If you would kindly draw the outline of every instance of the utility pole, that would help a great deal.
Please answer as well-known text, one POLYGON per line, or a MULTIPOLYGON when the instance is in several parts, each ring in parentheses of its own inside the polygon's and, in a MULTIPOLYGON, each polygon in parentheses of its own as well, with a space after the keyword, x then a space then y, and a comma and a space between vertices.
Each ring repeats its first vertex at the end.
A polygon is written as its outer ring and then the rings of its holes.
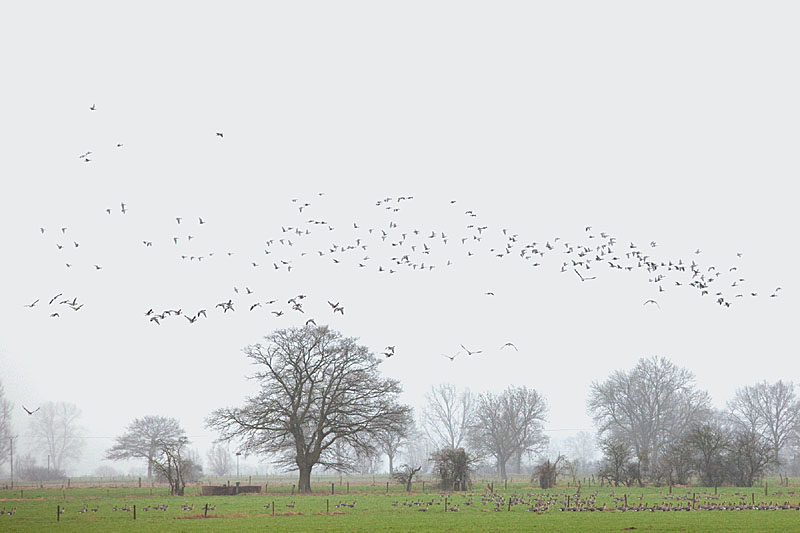
POLYGON ((239 478, 239 458, 241 454, 241 452, 236 452, 237 462, 237 478, 239 478))

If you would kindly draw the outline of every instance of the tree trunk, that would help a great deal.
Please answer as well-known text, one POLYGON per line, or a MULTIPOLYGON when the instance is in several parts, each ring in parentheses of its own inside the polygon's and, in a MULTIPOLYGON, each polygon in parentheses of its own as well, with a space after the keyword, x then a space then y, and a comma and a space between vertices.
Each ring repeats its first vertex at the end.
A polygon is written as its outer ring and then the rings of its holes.
POLYGON ((500 479, 502 480, 506 480, 507 478, 506 469, 506 465, 507 459, 503 459, 498 461, 499 465, 500 479))
POLYGON ((302 464, 304 465, 299 465, 299 470, 298 493, 312 493, 310 480, 311 478, 311 471, 312 469, 310 465, 302 464))
POLYGON ((387 454, 389 465, 389 472, 390 476, 393 475, 394 471, 393 470, 393 454, 387 454))

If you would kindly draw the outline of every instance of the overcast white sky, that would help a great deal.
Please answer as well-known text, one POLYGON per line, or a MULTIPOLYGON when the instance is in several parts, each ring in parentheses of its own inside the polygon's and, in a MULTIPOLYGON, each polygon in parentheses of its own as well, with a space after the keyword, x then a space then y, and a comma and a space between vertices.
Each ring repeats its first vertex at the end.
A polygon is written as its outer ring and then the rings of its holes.
POLYGON ((203 420, 216 407, 238 404, 253 387, 242 348, 278 328, 315 318, 379 351, 394 344, 397 354, 381 367, 404 384, 404 400, 418 408, 429 386, 447 381, 480 392, 524 384, 545 394, 550 405, 549 430, 593 429, 584 407, 590 383, 653 354, 690 368, 719 408, 743 384, 797 378, 796 307, 798 132, 798 6, 792 2, 427 2, 135 3, 82 2, 16 3, 5 7, 0 27, 3 79, 0 175, 0 378, 14 407, 19 453, 34 452, 22 409, 50 401, 74 402, 81 410, 89 445, 73 472, 90 471, 129 422, 148 413, 178 417, 202 453, 215 438, 203 420), (587 283, 561 265, 571 258, 562 243, 599 245, 602 231, 616 238, 615 255, 624 256, 632 242, 655 261, 681 260, 723 272, 710 296, 674 282, 691 280, 666 271, 663 294, 644 269, 612 270, 605 260, 592 264, 587 283), (156 326, 143 315, 149 309, 209 310, 195 324, 173 316, 156 326), (85 305, 78 312, 48 301, 58 292, 85 305), (519 252, 534 241, 545 256, 525 260, 519 252), (306 293, 303 315, 290 309, 287 298, 306 293), (446 360, 463 344, 481 355, 446 360), (391 258, 404 256, 433 270, 396 265, 391 258), (213 306, 231 298, 237 311, 224 314, 213 306), (356 245, 357 239, 368 248, 330 253, 332 246, 356 245), (713 301, 721 289, 734 305, 725 309, 713 301), (345 305, 345 316, 332 314, 327 299, 345 305), (496 257, 516 234, 510 254, 496 257))

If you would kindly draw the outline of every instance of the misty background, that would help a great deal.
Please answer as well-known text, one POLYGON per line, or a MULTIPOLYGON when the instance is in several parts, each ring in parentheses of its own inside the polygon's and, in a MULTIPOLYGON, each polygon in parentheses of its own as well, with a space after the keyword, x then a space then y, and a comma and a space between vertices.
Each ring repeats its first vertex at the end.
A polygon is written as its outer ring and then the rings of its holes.
MULTIPOLYGON (((797 376, 794 338, 796 195, 798 124, 797 7, 787 2, 645 5, 633 2, 544 4, 459 2, 384 4, 362 2, 249 5, 141 4, 128 8, 86 1, 77 5, 9 6, 0 26, 4 71, 0 212, 0 381, 14 407, 15 454, 39 454, 21 405, 32 409, 48 401, 73 403, 80 409, 85 447, 66 472, 78 476, 106 463, 124 472, 128 466, 101 461, 104 453, 134 418, 152 414, 178 418, 202 457, 217 437, 203 422, 214 408, 238 405, 255 390, 241 349, 275 330, 314 318, 380 352, 389 344, 397 348, 381 370, 404 385, 402 400, 420 410, 430 386, 446 382, 478 392, 501 391, 510 385, 535 387, 549 402, 546 434, 555 440, 595 429, 585 409, 590 384, 654 354, 692 371, 720 409, 739 386, 797 376), (632 242, 657 258, 692 260, 742 278, 745 295, 728 308, 672 282, 662 294, 645 271, 615 271, 598 264, 591 282, 581 282, 556 252, 543 256, 538 267, 518 256, 526 243, 582 242, 602 231, 616 238, 621 252, 632 242), (414 230, 438 234, 430 254, 413 259, 435 269, 394 266, 392 241, 414 230), (308 294, 305 312, 274 316, 267 307, 247 311, 255 300, 284 302, 297 294, 308 294), (208 310, 209 320, 151 322, 143 315, 150 309, 208 310), (47 301, 59 292, 85 305, 50 318, 47 301), (369 249, 334 256, 317 254, 360 239, 369 249), (490 251, 504 249, 511 233, 520 245, 503 258, 490 251), (288 227, 310 230, 282 245, 288 227), (234 314, 214 307, 231 298, 238 302, 234 314), (345 305, 345 315, 332 313, 327 300, 345 305), (486 226, 477 242, 468 224, 486 226), (484 353, 467 357, 459 345, 484 353), (508 341, 520 348, 499 350, 508 341)), ((262 472, 269 467, 249 457, 241 473, 262 472)))

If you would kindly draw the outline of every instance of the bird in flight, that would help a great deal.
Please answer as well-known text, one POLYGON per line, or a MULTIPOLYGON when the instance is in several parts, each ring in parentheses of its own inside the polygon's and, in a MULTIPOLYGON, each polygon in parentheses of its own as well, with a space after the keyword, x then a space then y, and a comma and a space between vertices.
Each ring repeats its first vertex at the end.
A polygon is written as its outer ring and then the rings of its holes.
POLYGON ((36 299, 35 301, 30 304, 26 304, 25 307, 33 308, 39 301, 39 299, 36 299))
POLYGON ((519 351, 517 347, 512 343, 510 342, 506 342, 505 344, 501 346, 501 350, 507 346, 512 347, 516 350, 514 351, 519 351))
POLYGON ((60 293, 56 295, 50 300, 49 305, 52 305, 55 300, 59 297, 62 296, 63 293, 60 293))
POLYGON ((578 276, 581 280, 583 282, 589 280, 597 279, 596 278, 596 276, 588 277, 584 278, 577 270, 578 269, 573 269, 574 271, 578 276))
POLYGON ((472 351, 471 351, 464 346, 463 344, 459 345, 466 351, 467 355, 472 356, 470 355, 478 354, 482 353, 482 350, 472 351))
POLYGON ((229 310, 236 311, 233 307, 233 303, 231 299, 229 299, 228 302, 224 302, 220 303, 217 304, 216 307, 220 307, 222 308, 224 313, 225 313, 229 310))
POLYGON ((221 138, 223 138, 223 133, 221 132, 216 132, 216 136, 217 136, 221 138))
POLYGON ((454 360, 460 353, 461 352, 457 352, 455 355, 451 356, 444 354, 440 354, 444 357, 447 358, 451 361, 455 361, 454 360))
POLYGON ((94 104, 92 104, 89 109, 92 111, 96 110, 96 105, 94 104))
POLYGON ((387 346, 385 352, 382 354, 388 358, 392 357, 395 353, 395 346, 387 346))
POLYGON ((40 410, 40 407, 38 407, 32 411, 28 409, 23 405, 22 407, 25 412, 29 415, 31 415, 40 410))
POLYGON ((647 299, 643 304, 643 305, 647 305, 649 303, 655 304, 660 310, 660 306, 657 301, 656 301, 652 299, 647 299))

